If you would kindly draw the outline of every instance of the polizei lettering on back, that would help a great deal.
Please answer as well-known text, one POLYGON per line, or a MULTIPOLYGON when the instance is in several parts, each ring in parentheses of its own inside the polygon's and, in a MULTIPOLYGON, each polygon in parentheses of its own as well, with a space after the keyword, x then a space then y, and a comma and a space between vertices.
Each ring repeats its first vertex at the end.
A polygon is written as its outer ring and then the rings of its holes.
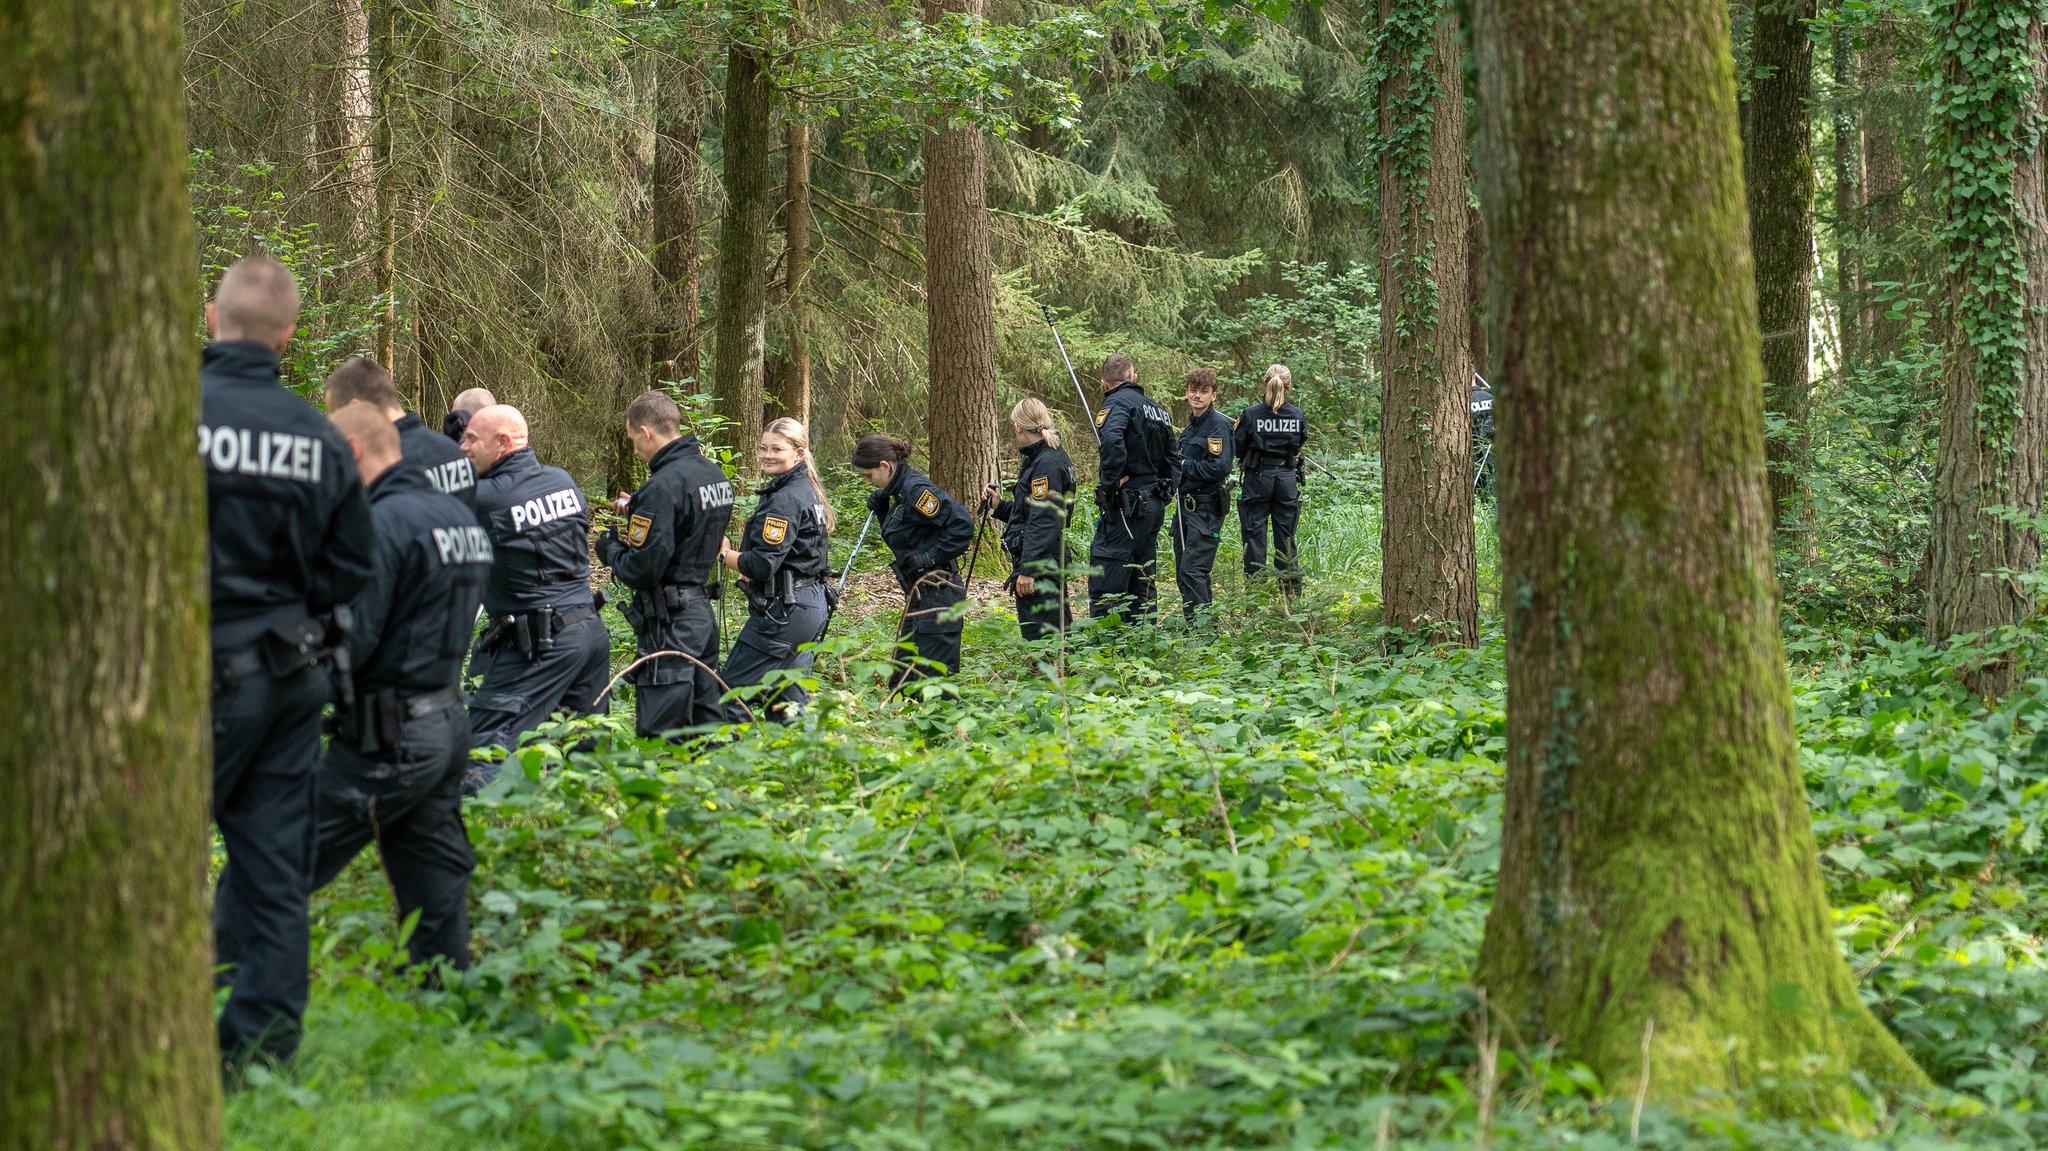
POLYGON ((198 429, 199 452, 209 467, 218 472, 317 483, 321 481, 323 442, 317 438, 290 433, 201 425, 198 429))
POLYGON ((433 528, 431 533, 440 563, 445 566, 452 564, 489 564, 494 558, 487 531, 479 526, 433 528))
POLYGON ((557 490, 543 497, 512 505, 509 510, 513 529, 519 532, 581 514, 583 508, 581 497, 575 488, 557 490))
POLYGON ((475 484, 473 465, 467 457, 424 468, 426 478, 435 489, 444 494, 453 494, 473 488, 475 484))
POLYGON ((1301 426, 1301 420, 1293 418, 1258 418, 1255 422, 1255 431, 1262 433, 1279 433, 1286 434, 1298 432, 1301 426))
POLYGON ((700 510, 731 506, 735 500, 730 481, 720 481, 716 483, 700 486, 697 490, 700 510))

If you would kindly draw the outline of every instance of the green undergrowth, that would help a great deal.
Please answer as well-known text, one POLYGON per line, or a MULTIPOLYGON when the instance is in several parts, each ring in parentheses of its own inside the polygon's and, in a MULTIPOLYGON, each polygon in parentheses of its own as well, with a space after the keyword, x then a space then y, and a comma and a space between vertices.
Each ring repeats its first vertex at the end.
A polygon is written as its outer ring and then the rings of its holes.
POLYGON ((884 616, 850 625, 820 662, 821 695, 802 726, 749 731, 689 754, 633 741, 624 716, 598 726, 598 748, 569 752, 584 728, 545 732, 470 812, 477 967, 448 990, 418 990, 391 969, 399 939, 372 859, 316 901, 316 989, 302 1061, 230 1102, 232 1144, 247 1148, 611 1148, 1837 1147, 2030 1146, 2048 1137, 2048 966, 2048 869, 2042 862, 2048 680, 1986 713, 1955 689, 1942 659, 1918 646, 1795 635, 1792 647, 1810 790, 1842 946, 1871 1002, 1943 1088, 1927 1100, 1874 1098, 1851 1133, 1743 1119, 1739 1099, 1710 1119, 1636 1108, 1551 1051, 1504 1048, 1484 1036, 1468 981, 1497 864, 1504 685, 1498 636, 1476 652, 1398 650, 1373 625, 1371 597, 1356 587, 1324 586, 1291 618, 1253 590, 1212 632, 1082 627, 1065 652, 1026 649, 997 614, 970 619, 960 699, 882 703, 884 616))

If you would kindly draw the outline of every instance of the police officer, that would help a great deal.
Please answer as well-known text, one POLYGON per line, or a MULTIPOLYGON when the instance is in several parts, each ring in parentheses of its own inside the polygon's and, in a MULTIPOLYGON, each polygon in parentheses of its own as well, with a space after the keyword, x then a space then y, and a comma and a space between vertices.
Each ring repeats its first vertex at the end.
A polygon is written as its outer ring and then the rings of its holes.
POLYGON ((1475 371, 1469 401, 1469 409, 1474 454, 1479 458, 1475 468, 1475 489, 1483 492, 1491 490, 1493 482, 1492 442, 1493 436, 1493 396, 1485 381, 1475 371))
POLYGON ((324 404, 331 414, 357 401, 365 402, 394 422, 403 454, 402 465, 421 472, 433 489, 457 498, 473 511, 475 504, 475 469, 456 442, 427 428, 417 414, 406 411, 390 374, 372 358, 356 357, 344 362, 331 373, 324 387, 324 404))
POLYGON ((1175 482, 1178 498, 1172 534, 1176 565, 1176 579, 1186 619, 1191 626, 1213 602, 1212 572, 1227 511, 1227 490, 1234 454, 1234 425, 1214 407, 1217 381, 1213 370, 1202 368, 1187 373, 1183 381, 1191 418, 1178 439, 1179 470, 1175 482))
POLYGON ((624 613, 634 630, 641 658, 665 651, 686 652, 693 660, 666 655, 640 665, 631 676, 636 688, 636 731, 642 738, 721 721, 720 691, 715 674, 721 638, 712 600, 720 590, 711 580, 733 511, 733 487, 721 467, 703 454, 696 436, 682 433, 680 408, 661 392, 647 392, 632 402, 624 415, 634 453, 649 464, 649 478, 636 494, 619 496, 613 503, 627 521, 623 538, 614 526, 598 542, 598 556, 633 593, 624 613))
MULTIPOLYGON (((1074 465, 1059 443, 1059 434, 1043 401, 1028 397, 1014 407, 1009 417, 1023 462, 1007 502, 997 504, 994 515, 1005 523, 1003 543, 1012 561, 1011 588, 1015 597, 1017 618, 1023 638, 1031 642, 1066 629, 1069 620, 1064 581, 1067 559, 1064 533, 1078 481, 1074 465)), ((997 496, 997 485, 989 484, 984 495, 990 500, 997 496)))
POLYGON ((451 410, 443 417, 442 429, 445 436, 459 444, 470 420, 474 413, 497 403, 492 393, 482 388, 470 388, 459 394, 451 406, 451 410))
POLYGON ((489 539, 467 504, 432 487, 427 476, 403 461, 401 433, 378 406, 355 402, 330 416, 346 439, 366 487, 378 534, 376 572, 352 603, 355 621, 350 639, 354 707, 341 711, 320 772, 317 849, 313 887, 328 885, 369 843, 376 843, 402 921, 417 912, 418 921, 406 944, 413 963, 441 959, 457 971, 469 967, 467 889, 474 862, 461 812, 461 787, 469 757, 470 727, 457 682, 493 557, 489 539))
POLYGON ((1271 523, 1273 562, 1283 594, 1299 593, 1300 581, 1295 546, 1304 465, 1302 451, 1308 435, 1302 409, 1288 401, 1292 374, 1285 365, 1275 364, 1268 367, 1263 380, 1264 402, 1251 405, 1239 416, 1235 430, 1235 446, 1245 480, 1238 504, 1244 553, 1243 562, 1247 576, 1259 573, 1267 557, 1267 523, 1271 523))
POLYGON ((1099 450, 1098 484, 1095 497, 1100 514, 1090 552, 1090 614, 1097 619, 1115 612, 1129 612, 1134 620, 1145 616, 1154 600, 1157 544, 1175 468, 1174 432, 1168 410, 1142 392, 1131 356, 1119 353, 1106 358, 1100 376, 1105 392, 1101 408, 1096 414, 1099 450))
MULTIPOLYGON (((778 671, 804 672, 811 667, 815 654, 804 646, 818 640, 828 619, 827 582, 829 536, 836 519, 815 474, 807 431, 801 423, 785 416, 770 423, 760 438, 757 458, 768 481, 760 491, 757 506, 745 525, 739 548, 725 542, 719 559, 739 574, 750 616, 728 655, 721 677, 730 689, 753 688, 778 671)), ((792 679, 762 701, 756 692, 753 704, 737 697, 726 709, 729 722, 740 722, 759 717, 789 721, 808 699, 808 692, 792 679)))
POLYGON ((371 576, 377 542, 370 511, 344 438, 304 400, 279 384, 279 355, 293 333, 300 297, 289 270, 265 254, 241 259, 226 272, 205 315, 216 340, 202 354, 199 454, 206 471, 211 564, 214 756, 213 814, 228 852, 214 904, 217 957, 230 992, 216 1030, 231 1067, 256 1054, 287 1059, 297 1048, 308 983, 308 920, 321 714, 335 687, 327 669, 349 601, 371 576))
POLYGON ((898 651, 909 644, 915 653, 891 678, 891 690, 899 690, 926 676, 958 674, 964 618, 959 608, 966 595, 956 564, 974 540, 975 524, 967 509, 909 463, 909 443, 873 433, 857 442, 851 463, 877 491, 867 501, 880 523, 882 537, 895 558, 891 568, 906 598, 897 636, 898 651))
MULTIPOLYGON (((490 538, 495 557, 482 602, 489 619, 472 652, 470 672, 482 679, 470 704, 473 746, 510 747, 559 708, 575 716, 601 713, 609 669, 609 637, 589 585, 589 513, 584 497, 566 471, 539 463, 530 447, 527 421, 515 407, 496 405, 476 411, 464 432, 463 448, 478 472, 477 513, 490 538)), ((496 776, 497 764, 479 764, 464 784, 472 794, 496 776)))

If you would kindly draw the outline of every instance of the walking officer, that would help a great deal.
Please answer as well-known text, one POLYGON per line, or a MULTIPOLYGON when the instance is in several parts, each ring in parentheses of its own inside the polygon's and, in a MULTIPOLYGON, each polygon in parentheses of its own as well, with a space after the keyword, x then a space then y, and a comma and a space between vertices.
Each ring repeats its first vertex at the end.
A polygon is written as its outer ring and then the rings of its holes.
MULTIPOLYGON (((1011 588, 1015 596, 1017 617, 1023 638, 1030 642, 1065 630, 1069 621, 1064 582, 1067 558, 1064 533, 1078 481, 1074 466, 1064 449, 1045 403, 1029 397, 1015 405, 1009 417, 1023 462, 1008 501, 997 504, 994 515, 1005 523, 1003 542, 1012 564, 1011 588)), ((985 497, 994 499, 997 485, 989 484, 985 497)))
POLYGON ((909 463, 910 444, 873 433, 857 442, 851 463, 877 491, 867 501, 880 522, 882 537, 895 558, 891 568, 906 599, 898 630, 897 650, 910 646, 914 653, 890 679, 893 692, 928 676, 958 674, 964 618, 959 608, 966 595, 956 564, 975 538, 975 524, 967 509, 909 463))
POLYGON ((1133 622, 1146 617, 1155 598, 1157 543, 1176 465, 1173 425, 1168 410, 1142 392, 1131 357, 1120 352, 1105 359, 1100 376, 1105 392, 1101 408, 1096 414, 1099 450, 1098 483, 1095 496, 1100 513, 1090 552, 1090 614, 1097 619, 1113 613, 1128 613, 1133 622))
POLYGON ((271 256, 242 258, 226 272, 205 315, 216 340, 203 351, 198 448, 206 473, 210 557, 214 756, 212 811, 228 853, 214 902, 217 957, 230 992, 216 1031, 231 1070, 255 1054, 285 1060, 297 1049, 308 986, 310 889, 321 715, 336 685, 327 668, 346 631, 347 603, 371 576, 377 544, 370 510, 345 441, 310 405, 279 383, 279 355, 293 334, 300 296, 289 271, 271 256))
POLYGON ((1473 450, 1478 459, 1475 469, 1475 490, 1490 493, 1493 481, 1493 417, 1494 397, 1487 383, 1475 372, 1468 402, 1473 450))
POLYGON ((1212 573, 1227 512, 1227 490, 1234 454, 1234 425, 1214 407, 1217 381, 1214 371, 1203 367, 1187 373, 1183 381, 1191 418, 1178 437, 1179 470, 1175 482, 1178 497, 1172 535, 1176 564, 1176 579, 1186 620, 1192 627, 1213 603, 1212 573))
MULTIPOLYGON (((721 675, 730 690, 760 685, 777 672, 804 672, 811 667, 815 653, 806 647, 820 638, 828 618, 827 581, 829 537, 836 519, 816 477, 807 431, 801 423, 785 416, 770 423, 759 440, 758 460, 769 481, 763 486, 738 548, 726 541, 719 559, 738 573, 748 603, 749 618, 728 655, 721 675)), ((727 720, 738 723, 756 717, 790 721, 810 696, 800 684, 789 679, 764 700, 757 695, 753 706, 738 698, 727 705, 727 720)))
MULTIPOLYGON (((577 716, 601 713, 608 674, 610 638, 589 585, 589 513, 584 497, 566 471, 539 463, 530 447, 527 421, 515 407, 496 405, 477 410, 464 431, 463 448, 478 472, 477 512, 495 554, 482 605, 490 618, 472 653, 470 673, 482 679, 469 707, 473 747, 510 747, 558 709, 577 716)), ((496 777, 497 764, 478 764, 464 786, 472 794, 496 777)))
POLYGON ((404 462, 401 433, 378 406, 355 402, 333 413, 366 487, 378 535, 376 571, 352 603, 355 625, 349 641, 354 687, 352 709, 339 709, 320 775, 315 890, 328 884, 373 841, 396 899, 399 921, 419 915, 407 945, 413 964, 440 959, 457 971, 469 966, 467 892, 474 861, 461 812, 461 787, 469 759, 470 727, 459 690, 461 669, 492 562, 491 542, 468 505, 432 487, 428 477, 404 462))
POLYGON ((455 441, 426 427, 418 415, 406 410, 389 372, 371 358, 355 357, 343 363, 331 373, 324 387, 324 404, 331 415, 357 400, 368 404, 394 423, 403 456, 401 466, 420 471, 435 490, 458 498, 473 512, 475 504, 475 474, 473 465, 455 441))
POLYGON ((1235 444, 1245 481, 1238 503, 1246 575, 1256 575, 1265 564, 1267 553, 1267 524, 1270 519, 1274 567, 1284 594, 1299 594, 1300 582, 1295 546, 1304 463, 1301 452, 1308 435, 1303 411, 1288 400, 1292 376, 1286 365, 1270 365, 1263 380, 1264 400, 1240 413, 1235 430, 1235 444))
POLYGON ((721 721, 720 692, 715 674, 721 638, 713 602, 719 588, 711 580, 732 514, 735 494, 722 468, 703 454, 696 436, 682 433, 680 408, 667 394, 649 391, 630 403, 624 417, 635 454, 648 463, 649 478, 633 496, 620 495, 614 505, 627 519, 623 539, 614 528, 598 541, 598 556, 633 594, 624 614, 633 628, 641 659, 665 651, 685 652, 696 661, 666 655, 642 664, 631 674, 636 690, 636 733, 643 738, 721 721))

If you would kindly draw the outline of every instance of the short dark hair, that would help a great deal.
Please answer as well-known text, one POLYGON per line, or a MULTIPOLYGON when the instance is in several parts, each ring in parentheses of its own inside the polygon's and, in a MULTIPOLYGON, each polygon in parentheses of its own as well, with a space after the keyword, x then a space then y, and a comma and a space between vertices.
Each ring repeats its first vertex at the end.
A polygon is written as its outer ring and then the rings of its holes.
POLYGON ((1213 392, 1217 390, 1218 383, 1216 373, 1210 368, 1197 368, 1186 373, 1184 377, 1184 387, 1201 388, 1213 392))
POLYGON ((1135 366, 1133 358, 1127 354, 1117 352, 1107 357, 1103 363, 1099 379, 1106 382, 1123 382, 1127 373, 1134 372, 1135 366))
POLYGON ((681 424, 681 410, 671 397, 658 391, 648 391, 629 403, 625 413, 625 420, 629 429, 647 427, 660 434, 671 435, 679 433, 681 424))
POLYGON ((403 408, 403 403, 390 373, 374 359, 359 356, 349 359, 333 370, 325 384, 327 401, 330 406, 338 408, 359 400, 379 409, 403 408))
POLYGON ((853 467, 863 469, 878 467, 882 462, 903 463, 909 459, 911 452, 911 444, 880 433, 866 435, 856 443, 851 462, 853 467))

